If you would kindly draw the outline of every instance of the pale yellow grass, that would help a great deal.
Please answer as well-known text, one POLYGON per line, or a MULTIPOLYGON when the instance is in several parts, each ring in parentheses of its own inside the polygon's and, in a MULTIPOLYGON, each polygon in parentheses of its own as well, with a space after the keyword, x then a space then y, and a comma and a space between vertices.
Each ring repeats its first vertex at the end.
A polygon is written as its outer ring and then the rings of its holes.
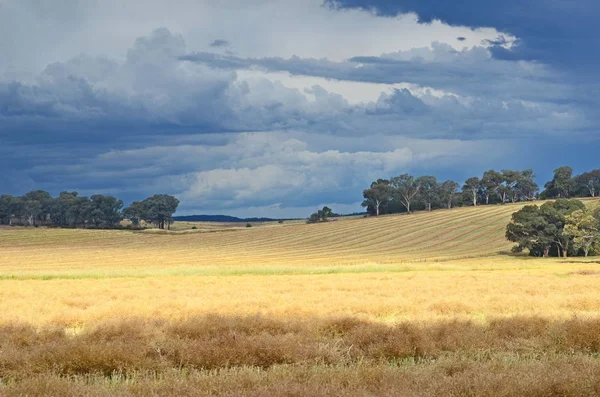
POLYGON ((538 259, 499 254, 510 249, 511 243, 504 240, 504 229, 512 213, 523 205, 517 204, 364 219, 360 218, 314 225, 297 224, 186 234, 152 234, 118 231, 0 228, 0 322, 73 327, 99 323, 107 318, 158 317, 175 321, 204 314, 245 315, 259 313, 275 317, 353 316, 365 319, 390 322, 408 320, 430 321, 455 317, 483 319, 496 316, 529 315, 564 318, 574 314, 597 315, 600 309, 600 277, 593 273, 600 267, 593 259, 538 259))
POLYGON ((345 220, 313 225, 297 224, 186 233, 137 233, 125 231, 106 231, 39 229, 0 229, 0 277, 15 273, 23 274, 67 271, 71 273, 108 270, 112 272, 145 269, 178 269, 217 266, 221 267, 324 266, 353 265, 377 265, 454 260, 491 255, 510 250, 512 245, 504 239, 504 229, 514 211, 523 205, 514 205, 482 207, 477 209, 466 208, 408 215, 394 215, 377 218, 345 220))
MULTIPOLYGON (((317 316, 321 317, 350 316, 373 321, 395 322, 408 320, 428 322, 452 318, 484 320, 500 316, 524 315, 563 319, 574 315, 597 316, 600 312, 600 275, 568 274, 577 270, 598 269, 600 265, 588 263, 562 263, 558 260, 536 260, 526 261, 532 266, 518 270, 515 258, 501 270, 488 270, 478 267, 468 270, 453 270, 450 262, 447 270, 412 270, 395 273, 389 272, 340 273, 313 275, 174 276, 136 278, 95 278, 40 280, 3 280, 0 292, 0 322, 71 327, 81 327, 87 324, 98 324, 107 319, 124 319, 133 317, 162 318, 174 321, 207 314, 238 315, 260 314, 280 318, 317 316)), ((459 267, 467 268, 464 261, 459 267)))

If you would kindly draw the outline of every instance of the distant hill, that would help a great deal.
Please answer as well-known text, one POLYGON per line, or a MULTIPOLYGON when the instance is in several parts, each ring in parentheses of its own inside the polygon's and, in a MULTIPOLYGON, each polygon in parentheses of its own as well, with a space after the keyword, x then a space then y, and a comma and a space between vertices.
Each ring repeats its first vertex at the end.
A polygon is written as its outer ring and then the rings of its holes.
POLYGON ((262 218, 241 218, 225 215, 191 215, 189 216, 176 216, 172 218, 176 221, 199 222, 229 222, 233 223, 252 222, 266 222, 284 220, 290 220, 288 219, 262 218))

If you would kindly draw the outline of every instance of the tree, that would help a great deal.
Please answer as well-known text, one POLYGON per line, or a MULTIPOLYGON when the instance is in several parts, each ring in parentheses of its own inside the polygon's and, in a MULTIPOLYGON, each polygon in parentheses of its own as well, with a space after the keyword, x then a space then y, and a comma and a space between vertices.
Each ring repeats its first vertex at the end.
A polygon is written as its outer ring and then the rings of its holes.
POLYGON ((528 205, 513 214, 511 221, 507 226, 506 231, 506 237, 509 241, 518 243, 512 250, 519 253, 528 248, 531 255, 537 255, 541 254, 543 257, 547 257, 553 242, 552 233, 549 229, 549 225, 537 205, 528 205))
POLYGON ((589 172, 586 172, 574 178, 575 186, 585 190, 585 195, 589 195, 592 197, 596 197, 596 195, 600 190, 600 169, 596 169, 589 172))
POLYGON ((571 193, 575 186, 574 180, 572 178, 573 171, 571 167, 566 166, 562 166, 554 170, 554 175, 553 179, 545 184, 546 196, 556 198, 569 198, 571 193))
POLYGON ((452 208, 453 201, 459 187, 459 184, 451 180, 448 180, 439 185, 439 196, 440 200, 444 203, 448 209, 452 208))
POLYGON ((535 176, 534 171, 530 168, 519 173, 514 189, 515 192, 513 196, 514 197, 513 202, 516 200, 532 200, 535 196, 539 189, 538 185, 534 180, 535 176))
POLYGON ((379 216, 381 212, 381 210, 386 208, 388 203, 392 198, 392 191, 389 185, 389 181, 387 180, 378 179, 378 180, 372 183, 370 188, 363 191, 363 195, 364 199, 365 199, 361 205, 369 210, 370 208, 374 209, 376 215, 379 216))
POLYGON ((572 247, 572 236, 565 232, 565 228, 566 218, 574 212, 585 208, 584 204, 578 200, 559 199, 553 202, 547 202, 539 207, 535 205, 526 206, 514 214, 513 214, 511 223, 507 226, 506 232, 506 236, 509 241, 517 242, 519 244, 513 249, 520 252, 524 249, 529 249, 531 254, 535 255, 541 252, 544 257, 548 256, 551 248, 556 247, 557 256, 567 257, 569 251, 572 247))
POLYGON ((416 179, 416 185, 420 186, 419 193, 419 197, 425 205, 428 211, 432 211, 432 203, 436 202, 439 198, 439 185, 435 176, 422 176, 416 179))
POLYGON ((570 237, 564 233, 564 229, 566 220, 566 216, 577 210, 581 210, 585 208, 584 204, 580 200, 558 199, 556 201, 544 203, 540 208, 542 214, 550 225, 549 232, 557 249, 558 256, 567 257, 572 241, 570 237))
POLYGON ((513 203, 517 201, 518 195, 518 191, 516 187, 520 178, 521 178, 521 173, 518 171, 502 169, 503 185, 501 189, 502 199, 503 204, 506 200, 507 195, 513 203))
POLYGON ((334 216, 333 212, 329 207, 325 206, 323 208, 312 214, 310 216, 307 222, 309 223, 326 222, 327 222, 329 217, 334 216))
POLYGON ((159 229, 165 229, 165 224, 169 230, 173 221, 172 216, 176 211, 179 204, 179 200, 172 196, 164 194, 158 194, 144 200, 142 203, 144 210, 145 221, 156 224, 159 229))
POLYGON ((53 199, 51 204, 49 207, 49 214, 52 224, 63 227, 71 227, 83 224, 85 228, 86 218, 90 210, 89 198, 84 196, 79 196, 77 191, 71 192, 61 192, 57 198, 53 199))
POLYGON ((318 214, 321 220, 326 221, 333 215, 333 212, 329 207, 325 206, 320 210, 318 210, 318 214))
POLYGON ((499 189, 503 181, 503 175, 495 170, 487 170, 483 175, 481 182, 481 186, 485 201, 488 205, 490 197, 495 195, 499 193, 499 189))
POLYGON ((587 257, 590 251, 596 247, 600 242, 600 221, 594 214, 586 208, 579 210, 577 210, 566 216, 565 221, 564 233, 573 240, 573 248, 584 251, 584 256, 587 257))
POLYGON ((35 191, 31 191, 27 193, 22 197, 23 205, 23 214, 27 219, 28 224, 32 226, 36 224, 36 220, 45 221, 48 207, 52 199, 51 195, 47 192, 42 190, 37 190, 35 191))
POLYGON ((0 195, 0 224, 12 224, 13 217, 21 215, 23 207, 23 202, 21 198, 10 195, 0 195))
POLYGON ((463 193, 469 196, 472 200, 473 206, 477 206, 477 199, 480 191, 481 185, 479 177, 473 177, 466 180, 463 186, 463 193))
POLYGON ((123 211, 123 216, 127 219, 129 219, 135 227, 139 227, 142 220, 147 218, 145 206, 143 202, 138 201, 134 201, 132 204, 123 211))
POLYGON ((121 220, 123 216, 122 215, 121 210, 123 206, 123 201, 112 196, 98 195, 93 195, 90 199, 85 218, 93 223, 96 227, 105 226, 116 226, 121 220))
POLYGON ((393 189, 394 194, 398 196, 400 200, 406 209, 409 214, 410 212, 411 203, 419 191, 420 190, 420 186, 413 176, 407 174, 403 174, 399 176, 392 178, 390 182, 390 185, 393 189))

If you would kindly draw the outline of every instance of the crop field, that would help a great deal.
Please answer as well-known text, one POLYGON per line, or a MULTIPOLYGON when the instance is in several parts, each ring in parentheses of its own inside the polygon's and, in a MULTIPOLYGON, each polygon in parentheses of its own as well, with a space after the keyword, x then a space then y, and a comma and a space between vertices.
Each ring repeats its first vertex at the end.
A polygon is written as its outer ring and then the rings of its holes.
POLYGON ((366 218, 357 217, 310 225, 295 221, 252 225, 178 224, 172 232, 50 229, 42 228, 0 228, 0 396, 341 396, 600 396, 600 260, 596 258, 541 259, 511 254, 503 233, 510 217, 523 204, 514 204, 366 218))

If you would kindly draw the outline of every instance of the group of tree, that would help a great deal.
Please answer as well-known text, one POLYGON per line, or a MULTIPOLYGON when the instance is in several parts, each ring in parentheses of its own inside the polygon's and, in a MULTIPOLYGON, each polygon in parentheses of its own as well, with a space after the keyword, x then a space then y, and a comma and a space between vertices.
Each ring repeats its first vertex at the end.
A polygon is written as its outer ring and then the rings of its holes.
POLYGON ((332 217, 338 217, 341 215, 333 213, 332 209, 326 206, 323 207, 323 208, 312 214, 310 216, 307 221, 307 223, 311 223, 326 222, 332 217))
POLYGON ((443 207, 450 208, 456 203, 456 197, 459 186, 456 182, 449 180, 439 184, 435 176, 423 176, 416 178, 408 174, 404 174, 390 179, 379 179, 371 184, 370 188, 363 191, 364 200, 361 206, 366 207, 368 213, 372 215, 377 215, 401 212, 410 212, 416 206, 420 209, 430 210, 443 207))
POLYGON ((363 191, 364 200, 362 206, 367 208, 368 213, 374 215, 403 212, 410 212, 415 209, 430 211, 437 208, 451 208, 457 206, 499 203, 529 200, 534 198, 538 190, 537 184, 532 180, 535 176, 532 170, 519 171, 505 170, 501 172, 489 170, 481 178, 473 177, 466 180, 460 192, 460 186, 457 182, 450 180, 439 183, 436 177, 429 175, 417 177, 405 174, 389 179, 379 179, 371 184, 370 188, 363 191))
POLYGON ((561 198, 584 197, 596 197, 600 192, 600 169, 596 169, 573 176, 573 169, 567 166, 563 166, 554 170, 554 174, 553 179, 545 184, 545 190, 540 194, 540 198, 561 198))
POLYGON ((547 257, 551 255, 562 257, 582 255, 586 257, 590 254, 597 253, 600 249, 600 208, 588 208, 579 200, 562 198, 544 203, 540 206, 534 205, 527 205, 517 212, 513 214, 511 223, 507 226, 506 233, 507 240, 518 243, 512 250, 518 252, 528 249, 531 255, 547 257))
POLYGON ((142 201, 134 201, 124 212, 124 216, 134 224, 132 225, 139 226, 143 220, 147 223, 153 224, 160 229, 169 229, 173 221, 172 215, 174 214, 179 204, 179 200, 173 196, 162 194, 158 195, 155 195, 142 201))
POLYGON ((429 211, 433 209, 483 205, 511 203, 549 198, 594 197, 600 193, 600 170, 593 170, 573 177, 573 170, 566 166, 556 169, 552 180, 545 184, 545 189, 540 194, 533 169, 527 169, 522 171, 505 169, 500 171, 488 170, 480 177, 467 178, 462 187, 452 179, 439 183, 435 176, 428 175, 417 177, 408 174, 404 174, 388 179, 379 179, 373 182, 369 188, 364 190, 362 206, 366 208, 368 214, 375 215, 405 212, 410 212, 416 209, 429 211))
POLYGON ((131 220, 133 225, 139 227, 142 220, 161 228, 168 227, 172 222, 172 215, 176 211, 179 201, 174 197, 166 195, 156 195, 139 202, 135 202, 129 207, 124 209, 123 201, 112 196, 99 194, 89 197, 81 196, 76 192, 62 192, 56 197, 52 197, 48 192, 41 190, 34 190, 22 196, 0 195, 0 224, 5 225, 67 227, 117 228, 125 217, 131 220))

